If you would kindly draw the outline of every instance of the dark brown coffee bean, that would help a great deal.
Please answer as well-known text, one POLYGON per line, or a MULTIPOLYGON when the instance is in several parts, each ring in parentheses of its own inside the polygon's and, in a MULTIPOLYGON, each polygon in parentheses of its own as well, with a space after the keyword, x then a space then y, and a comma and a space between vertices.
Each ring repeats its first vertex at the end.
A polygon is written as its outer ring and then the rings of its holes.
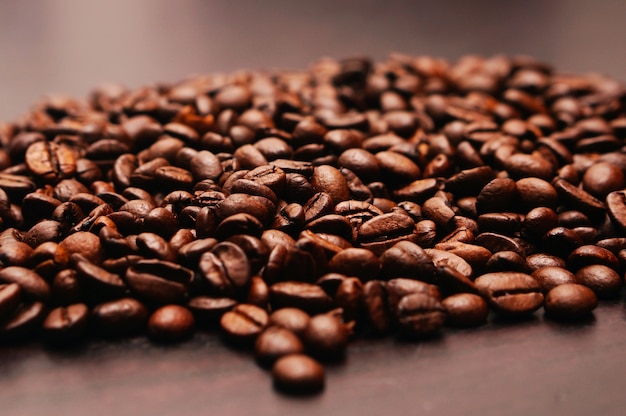
POLYGON ((368 250, 357 248, 349 248, 341 251, 332 257, 328 264, 328 267, 330 271, 360 278, 362 282, 375 279, 378 275, 381 267, 381 263, 377 257, 372 252, 368 250))
POLYGON ((299 354, 291 354, 283 357, 277 360, 272 369, 272 374, 275 388, 281 391, 292 394, 311 394, 319 392, 324 389, 325 381, 325 375, 324 368, 315 360, 305 355, 299 354))
POLYGON ((567 263, 570 270, 575 271, 581 268, 589 265, 598 264, 604 265, 615 270, 619 270, 619 260, 613 253, 606 249, 593 245, 584 245, 579 247, 570 253, 567 263))
MULTIPOLYGON (((461 279, 466 281, 472 277, 473 273, 472 267, 464 260, 460 257, 450 252, 434 249, 425 249, 425 251, 432 260, 434 266, 438 269, 442 267, 447 267, 457 272, 462 276, 461 279)), ((443 278, 440 274, 441 270, 437 270, 435 280, 443 278)))
POLYGON ((479 213, 497 212, 504 211, 510 211, 514 206, 518 193, 515 181, 509 178, 496 178, 483 187, 477 197, 476 202, 476 207, 479 213))
POLYGON ((481 166, 471 169, 463 170, 451 177, 446 181, 445 188, 448 191, 460 195, 468 195, 477 194, 486 185, 495 178, 495 174, 490 166, 481 166))
POLYGON ((48 341, 56 344, 74 341, 82 337, 86 331, 89 317, 89 309, 85 304, 80 303, 56 308, 49 312, 42 325, 44 335, 48 341))
POLYGON ((189 300, 187 306, 193 313, 197 322, 200 324, 211 326, 217 326, 222 315, 237 305, 237 301, 230 298, 213 298, 205 296, 198 296, 189 300))
POLYGON ((148 319, 149 313, 146 307, 140 302, 132 298, 124 298, 100 304, 95 307, 92 312, 92 318, 99 335, 112 336, 123 336, 133 334, 141 330, 143 330, 148 319))
POLYGON ((403 335, 411 338, 429 336, 436 332, 442 327, 445 320, 446 313, 446 309, 436 298, 420 293, 416 293, 403 296, 397 304, 396 315, 400 330, 403 335))
POLYGON ((607 195, 606 200, 609 215, 614 226, 622 231, 626 231, 626 191, 615 191, 607 195))
POLYGON ((389 183, 408 183, 420 178, 421 172, 420 168, 410 159, 402 154, 390 151, 383 151, 375 154, 380 170, 381 178, 389 183))
POLYGON ((304 347, 297 335, 288 329, 280 326, 271 326, 262 332, 257 338, 255 342, 255 353, 257 361, 263 366, 270 366, 277 360, 284 356, 292 354, 300 354, 304 352, 304 347))
POLYGON ((256 306, 248 304, 239 304, 229 311, 223 314, 220 320, 220 325, 224 333, 230 341, 246 344, 252 343, 268 324, 269 318, 266 311, 256 306))
POLYGON ((85 258, 79 255, 75 254, 71 257, 75 268, 78 281, 84 291, 90 293, 92 298, 99 301, 118 298, 125 296, 127 289, 126 285, 120 276, 110 272, 90 262, 85 258))
POLYGON ((189 337, 192 333, 194 328, 195 322, 193 314, 185 307, 178 305, 167 305, 159 308, 153 312, 148 321, 148 333, 151 338, 160 342, 174 342, 183 340, 189 337))
POLYGON ((415 224, 409 216, 394 213, 390 213, 374 217, 362 224, 358 231, 358 239, 362 247, 372 251, 375 255, 380 255, 387 249, 399 242, 404 240, 413 241, 416 239, 414 232, 415 224))
POLYGON ((546 293, 555 287, 563 284, 576 283, 575 275, 571 272, 563 267, 557 266, 544 266, 532 272, 531 276, 540 284, 543 292, 546 293))
POLYGON ((598 162, 587 169, 582 179, 583 189, 598 198, 602 200, 610 193, 614 191, 618 191, 624 188, 626 184, 623 171, 618 167, 612 164, 604 162, 598 162))
POLYGON ((98 236, 88 232, 84 232, 77 232, 66 237, 59 245, 61 247, 71 254, 80 254, 92 263, 96 264, 100 263, 103 257, 103 250, 98 236))
POLYGON ((501 251, 493 254, 486 263, 486 267, 489 272, 506 271, 511 271, 526 272, 526 264, 525 259, 521 257, 518 253, 511 251, 501 251))
POLYGON ((320 314, 311 318, 302 336, 305 345, 308 351, 315 356, 323 360, 339 360, 344 358, 348 340, 348 332, 343 323, 335 317, 329 314, 320 314))
POLYGON ((605 214, 605 204, 582 189, 578 188, 562 179, 556 179, 553 184, 559 196, 564 202, 569 204, 574 208, 586 214, 591 218, 602 218, 605 214))
POLYGON ((618 294, 622 284, 622 280, 619 274, 612 269, 606 266, 597 264, 599 265, 591 265, 583 267, 576 272, 576 283, 578 283, 588 287, 593 290, 597 297, 601 299, 614 297, 618 294))
POLYGON ((288 307, 296 307, 313 314, 327 311, 331 309, 332 305, 332 300, 324 291, 321 287, 309 283, 293 281, 287 281, 274 284, 270 286, 270 301, 273 308, 276 309, 288 307))
POLYGON ((24 338, 31 333, 38 327, 45 317, 45 305, 41 302, 36 301, 29 303, 23 303, 8 319, 3 321, 0 325, 0 339, 12 340, 24 338))
POLYGON ((43 278, 33 271, 22 267, 10 266, 0 270, 0 282, 8 284, 16 283, 20 286, 22 294, 26 297, 31 299, 45 302, 50 298, 50 288, 47 282, 43 278))
POLYGON ((200 257, 199 270, 204 280, 208 283, 211 288, 220 293, 230 295, 240 292, 246 288, 249 283, 251 275, 250 264, 244 251, 238 246, 229 242, 222 242, 213 247, 210 252, 206 252, 200 257))
POLYGON ((544 304, 547 317, 559 320, 575 320, 583 318, 589 315, 596 307, 598 302, 594 291, 587 287, 582 285, 569 283, 560 285, 552 289, 547 293, 544 304))
POLYGON ((467 293, 460 293, 448 297, 443 300, 442 304, 445 308, 447 312, 446 317, 446 324, 457 327, 470 327, 482 325, 486 322, 488 314, 488 306, 484 299, 475 294, 467 293))
POLYGON ((141 260, 127 269, 125 276, 125 281, 132 290, 144 299, 160 304, 177 303, 183 302, 186 298, 193 274, 191 270, 170 262, 150 259, 151 260, 141 260))
POLYGON ((544 300, 539 283, 529 275, 517 272, 497 272, 482 275, 475 280, 476 286, 483 296, 485 296, 492 306, 502 313, 508 315, 517 316, 530 314, 540 308, 544 300))
POLYGON ((474 243, 484 247, 493 253, 501 251, 512 251, 523 257, 526 255, 524 247, 516 239, 495 233, 485 232, 477 236, 474 243))
POLYGON ((13 314, 13 313, 18 307, 20 303, 21 299, 21 289, 18 283, 10 283, 8 284, 0 284, 0 321, 3 321, 13 314))
POLYGON ((302 336, 310 320, 310 316, 302 310, 297 308, 291 308, 287 307, 276 310, 269 316, 269 324, 284 328, 294 333, 299 336, 302 336))

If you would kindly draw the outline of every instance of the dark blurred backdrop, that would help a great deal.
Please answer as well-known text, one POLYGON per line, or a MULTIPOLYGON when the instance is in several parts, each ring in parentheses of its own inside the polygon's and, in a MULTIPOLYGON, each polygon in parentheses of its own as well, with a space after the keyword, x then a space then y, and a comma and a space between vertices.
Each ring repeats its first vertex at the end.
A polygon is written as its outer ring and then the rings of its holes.
POLYGON ((626 81, 626 51, 624 29, 626 2, 617 0, 528 0, 524 1, 466 0, 413 1, 407 0, 323 0, 309 1, 279 0, 212 1, 192 0, 111 0, 107 1, 57 0, 28 1, 0 0, 0 119, 10 119, 24 112, 40 95, 63 92, 83 97, 94 86, 105 81, 120 82, 132 87, 156 81, 174 81, 192 73, 262 68, 304 68, 321 56, 341 57, 363 53, 379 59, 393 51, 415 54, 429 54, 452 59, 466 53, 491 54, 529 54, 548 61, 563 70, 580 72, 599 71, 626 81))

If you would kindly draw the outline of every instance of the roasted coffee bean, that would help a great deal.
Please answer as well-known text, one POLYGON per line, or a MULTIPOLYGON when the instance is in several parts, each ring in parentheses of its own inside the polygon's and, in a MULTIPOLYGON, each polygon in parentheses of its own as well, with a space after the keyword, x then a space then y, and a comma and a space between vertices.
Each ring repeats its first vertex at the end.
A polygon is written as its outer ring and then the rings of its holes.
POLYGON ((199 268, 202 277, 208 284, 211 288, 220 293, 231 295, 241 291, 248 286, 251 275, 250 264, 244 251, 238 246, 229 242, 222 242, 213 247, 210 252, 206 252, 200 257, 199 268))
POLYGON ((611 298, 617 296, 622 284, 622 279, 616 271, 606 266, 599 264, 582 267, 576 272, 575 277, 576 283, 582 284, 592 289, 598 298, 611 298))
POLYGON ((21 297, 21 289, 19 284, 15 283, 11 283, 7 284, 0 284, 0 321, 3 321, 10 316, 18 307, 20 303, 21 297))
POLYGON ((604 265, 615 270, 619 270, 619 260, 611 251, 594 245, 585 245, 579 247, 570 253, 567 263, 569 268, 573 271, 576 271, 585 266, 596 264, 604 265))
POLYGON ((578 284, 569 283, 556 286, 547 293, 544 304, 544 308, 546 312, 546 316, 558 320, 577 320, 588 316, 596 307, 598 303, 597 298, 593 290, 585 286, 578 284))
POLYGON ((578 188, 562 179, 556 179, 553 184, 560 198, 574 208, 586 214, 591 218, 603 217, 605 214, 605 205, 604 203, 582 189, 578 188))
POLYGON ((150 337, 156 341, 163 342, 173 342, 183 340, 191 335, 193 331, 195 323, 194 317, 190 310, 183 306, 177 305, 167 305, 159 308, 153 312, 148 321, 148 333, 150 337))
POLYGON ((525 259, 521 257, 518 253, 511 251, 501 251, 493 254, 486 263, 486 268, 489 272, 506 271, 513 271, 526 272, 526 264, 525 259))
POLYGON ((64 179, 72 177, 76 171, 76 160, 74 154, 69 147, 46 141, 37 141, 30 145, 26 151, 25 156, 25 161, 28 168, 31 173, 45 181, 50 182, 55 182, 60 179, 64 179))
POLYGON ((70 254, 79 254, 86 258, 90 262, 97 264, 101 262, 103 257, 103 250, 98 236, 88 232, 84 232, 80 231, 70 235, 58 244, 70 254))
POLYGON ((191 282, 193 275, 192 271, 176 264, 169 262, 153 259, 148 260, 141 260, 127 269, 125 275, 125 281, 131 289, 141 297, 149 301, 155 302, 159 304, 176 303, 180 303, 184 301, 188 293, 188 288, 191 282))
POLYGON ((321 359, 331 361, 340 360, 344 358, 347 346, 349 333, 343 322, 329 314, 320 314, 311 318, 302 336, 303 340, 308 352, 321 359))
POLYGON ((84 334, 87 328, 89 316, 89 309, 85 304, 79 303, 63 307, 58 307, 49 312, 42 325, 44 335, 48 341, 57 344, 71 342, 81 338, 84 334))
POLYGON ((496 178, 485 185, 477 196, 476 203, 476 207, 479 213, 483 213, 505 211, 510 211, 514 206, 518 193, 515 181, 509 178, 496 178))
POLYGON ((446 308, 435 298, 422 293, 413 293, 405 296, 401 298, 397 305, 396 314, 398 324, 402 335, 412 338, 429 336, 437 332, 443 325, 446 318, 446 308))
POLYGON ((310 315, 300 309, 287 307, 276 310, 270 315, 269 320, 270 325, 278 326, 286 329, 301 337, 303 334, 310 320, 310 315))
POLYGON ((358 248, 347 248, 334 255, 328 263, 328 267, 330 271, 360 278, 361 281, 367 281, 375 279, 378 275, 381 267, 381 262, 371 251, 358 248))
POLYGON ((44 302, 48 300, 50 296, 50 288, 48 283, 43 278, 33 271, 22 267, 12 266, 0 270, 0 282, 7 284, 16 283, 20 286, 21 292, 25 297, 35 300, 44 302))
POLYGON ((574 274, 565 268, 558 266, 544 266, 532 272, 531 276, 540 284, 543 292, 545 293, 557 286, 570 283, 576 283, 576 279, 574 274))
POLYGON ((148 319, 149 313, 146 307, 140 302, 132 298, 124 298, 100 304, 95 307, 92 312, 92 319, 99 334, 109 336, 124 336, 133 334, 143 330, 148 319))
POLYGON ((34 301, 36 302, 24 303, 18 307, 16 311, 7 319, 0 324, 0 339, 9 340, 21 339, 32 333, 41 323, 45 317, 45 306, 42 302, 34 301))
POLYGON ((380 255, 387 249, 401 241, 413 241, 417 238, 414 233, 415 224, 409 216, 392 213, 376 216, 362 224, 358 231, 358 239, 362 248, 370 249, 375 255, 380 255))
POLYGON ((540 308, 544 300, 539 283, 529 275, 518 272, 497 272, 482 275, 475 280, 476 286, 480 292, 490 303, 495 308, 501 313, 512 316, 521 316, 529 314, 540 308))
POLYGON ((127 289, 126 285, 120 276, 110 272, 90 262, 85 258, 74 253, 71 258, 77 273, 76 276, 81 287, 86 291, 93 294, 93 298, 100 301, 105 300, 119 298, 125 296, 127 289))
POLYGON ((332 305, 332 300, 324 291, 321 287, 309 283, 293 281, 287 281, 274 284, 270 286, 270 302, 274 308, 296 307, 313 314, 327 311, 331 309, 332 305))
POLYGON ((292 354, 300 354, 304 352, 304 347, 297 335, 288 329, 280 326, 270 326, 259 335, 255 342, 255 355, 258 362, 263 366, 271 366, 275 361, 284 356, 292 354))
POLYGON ((277 360, 272 369, 272 374, 275 388, 281 391, 291 394, 310 394, 317 393, 324 389, 325 383, 325 372, 323 367, 315 360, 303 354, 289 354, 277 360))
POLYGON ((200 324, 211 326, 217 326, 222 315, 237 305, 237 301, 230 298, 213 298, 205 296, 198 296, 189 300, 187 307, 191 310, 195 317, 196 321, 200 324))
POLYGON ((626 191, 616 191, 607 195, 606 200, 609 215, 614 226, 625 232, 626 228, 626 191))
POLYGON ((268 315, 266 311, 256 306, 248 304, 239 304, 229 311, 223 314, 220 320, 220 325, 223 332, 231 341, 244 344, 251 344, 267 325, 269 320, 268 315))
POLYGON ((488 314, 488 306, 484 299, 475 294, 467 293, 459 293, 446 298, 441 302, 446 310, 446 324, 458 327, 470 327, 482 325, 486 322, 488 314))
MULTIPOLYGON (((472 267, 464 260, 460 257, 450 252, 434 249, 426 249, 425 252, 432 260, 434 266, 438 269, 442 267, 447 267, 457 272, 466 279, 470 279, 473 275, 472 267)), ((437 270, 436 275, 436 280, 440 278, 440 270, 437 270)))

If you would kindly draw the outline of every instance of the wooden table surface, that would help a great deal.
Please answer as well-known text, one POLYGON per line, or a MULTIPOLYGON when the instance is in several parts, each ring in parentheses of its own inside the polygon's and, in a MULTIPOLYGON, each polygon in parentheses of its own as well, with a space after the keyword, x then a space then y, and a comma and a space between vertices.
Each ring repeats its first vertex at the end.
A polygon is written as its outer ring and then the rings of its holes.
MULTIPOLYGON (((228 350, 215 334, 200 333, 184 344, 158 347, 141 338, 111 342, 95 341, 75 351, 49 351, 36 344, 0 348, 0 415, 193 415, 389 414, 554 415, 626 415, 626 311, 622 299, 599 307, 594 320, 573 326, 545 321, 540 311, 533 320, 514 323, 493 322, 477 330, 446 331, 443 337, 423 343, 400 343, 392 339, 355 341, 350 347, 347 362, 329 367, 326 392, 309 398, 286 397, 273 391, 270 378, 245 352, 228 350)), ((149 0, 94 2, 52 1, 0 3, 0 119, 16 118, 43 94, 59 92, 82 96, 102 81, 118 81, 133 87, 156 81, 174 81, 190 73, 228 71, 243 68, 304 68, 318 57, 363 54, 382 59, 389 51, 432 54, 453 59, 464 53, 527 53, 552 62, 559 69, 576 72, 600 71, 626 81, 626 50, 623 32, 626 3, 611 1, 588 2, 575 0, 508 2, 486 1, 317 1, 307 4, 289 1, 183 1, 149 0)))

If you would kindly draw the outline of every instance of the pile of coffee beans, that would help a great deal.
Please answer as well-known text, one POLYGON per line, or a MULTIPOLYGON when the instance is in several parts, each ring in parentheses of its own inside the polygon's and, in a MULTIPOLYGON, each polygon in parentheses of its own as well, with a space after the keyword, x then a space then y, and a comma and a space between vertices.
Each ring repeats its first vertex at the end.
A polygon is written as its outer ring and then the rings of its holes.
POLYGON ((318 61, 308 71, 242 72, 190 77, 179 82, 129 89, 114 84, 95 89, 85 101, 55 96, 43 100, 19 120, 0 124, 0 338, 5 342, 36 336, 55 347, 72 345, 88 337, 120 337, 145 333, 157 343, 186 340, 196 330, 219 330, 227 343, 254 350, 258 364, 271 370, 277 389, 297 393, 320 391, 326 383, 322 363, 343 360, 350 338, 388 335, 417 340, 439 335, 445 326, 472 327, 484 324, 490 316, 522 320, 543 308, 546 319, 577 320, 588 318, 600 299, 620 297, 626 263, 626 91, 620 83, 599 75, 560 74, 547 64, 528 57, 463 57, 454 63, 426 56, 393 55, 381 63, 362 58, 318 61))

